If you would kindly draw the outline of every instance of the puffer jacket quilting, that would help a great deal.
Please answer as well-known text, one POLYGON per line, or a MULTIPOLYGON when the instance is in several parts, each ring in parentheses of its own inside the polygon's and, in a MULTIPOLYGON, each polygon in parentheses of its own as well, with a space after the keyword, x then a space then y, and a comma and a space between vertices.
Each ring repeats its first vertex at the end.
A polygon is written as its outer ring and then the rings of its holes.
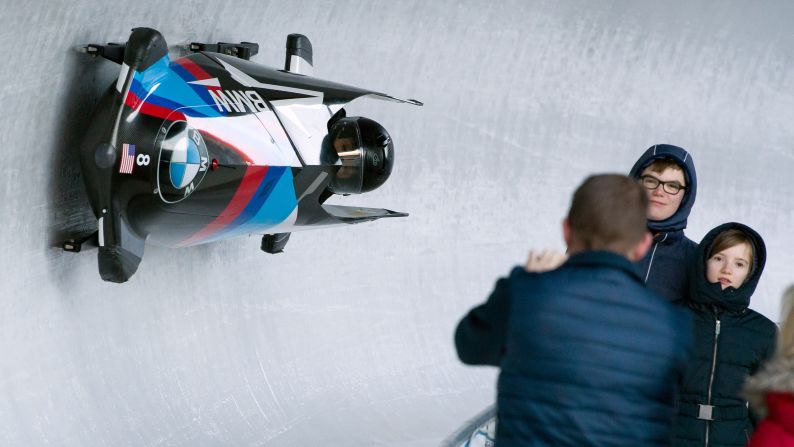
POLYGON ((635 263, 648 287, 655 292, 672 302, 684 301, 688 293, 687 276, 689 263, 698 246, 684 234, 690 212, 694 204, 697 193, 697 178, 693 158, 685 149, 673 145, 659 144, 651 147, 640 157, 630 171, 629 176, 638 179, 644 169, 656 160, 668 158, 676 161, 683 169, 687 186, 683 193, 685 195, 677 211, 670 217, 662 221, 648 221, 648 228, 654 235, 653 245, 644 258, 635 263))
POLYGON ((752 434, 754 422, 742 394, 743 382, 760 367, 774 352, 776 325, 764 316, 747 307, 764 267, 766 256, 763 241, 755 231, 739 223, 727 223, 709 232, 700 244, 691 269, 690 286, 690 298, 686 304, 694 319, 694 336, 693 355, 679 392, 678 405, 679 409, 674 426, 674 445, 681 447, 711 447, 744 446, 752 434), (753 235, 756 269, 749 279, 737 289, 729 287, 723 291, 719 283, 707 283, 705 276, 705 265, 707 254, 716 235, 729 228, 737 228, 753 235), (705 419, 706 414, 701 414, 701 405, 713 405, 713 420, 705 419))

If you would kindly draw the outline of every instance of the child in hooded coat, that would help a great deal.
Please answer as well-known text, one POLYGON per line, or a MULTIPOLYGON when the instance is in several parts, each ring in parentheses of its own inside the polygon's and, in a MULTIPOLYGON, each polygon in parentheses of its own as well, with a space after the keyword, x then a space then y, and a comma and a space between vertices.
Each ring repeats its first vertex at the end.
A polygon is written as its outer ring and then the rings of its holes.
POLYGON ((751 407, 759 416, 763 418, 747 447, 794 447, 794 287, 790 287, 784 296, 784 317, 777 352, 774 358, 757 374, 748 379, 746 393, 751 407))
MULTIPOLYGON (((647 149, 632 167, 629 176, 640 180, 647 170, 655 171, 654 165, 659 162, 669 161, 676 165, 675 169, 679 170, 684 180, 683 190, 675 195, 682 200, 673 214, 661 220, 652 220, 649 212, 647 227, 654 237, 653 245, 644 258, 635 263, 649 288, 672 302, 679 302, 686 299, 688 288, 686 283, 688 263, 695 252, 697 245, 684 234, 690 212, 694 204, 697 193, 697 176, 692 156, 683 148, 667 144, 657 144, 647 149)), ((656 189, 648 191, 649 200, 673 200, 673 195, 664 191, 663 185, 657 185, 656 189), (657 193, 663 197, 654 197, 657 193)), ((658 176, 659 172, 650 172, 654 176, 658 176)))
POLYGON ((755 373, 774 352, 776 325, 764 316, 748 308, 751 296, 755 289, 764 267, 766 257, 765 246, 759 234, 747 226, 737 223, 728 223, 716 227, 707 234, 698 246, 691 269, 689 282, 690 292, 686 305, 694 319, 694 340, 692 358, 679 390, 677 415, 674 422, 674 447, 711 447, 744 446, 752 434, 754 423, 748 410, 747 403, 741 395, 744 382, 748 375, 755 373))

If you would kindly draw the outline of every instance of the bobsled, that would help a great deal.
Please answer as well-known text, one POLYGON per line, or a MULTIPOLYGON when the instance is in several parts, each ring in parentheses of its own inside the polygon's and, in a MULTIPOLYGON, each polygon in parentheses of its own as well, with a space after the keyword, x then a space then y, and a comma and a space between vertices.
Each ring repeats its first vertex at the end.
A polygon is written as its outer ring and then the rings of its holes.
MULTIPOLYGON (((312 77, 312 47, 307 37, 296 34, 288 36, 285 68, 281 70, 253 63, 249 59, 259 51, 257 43, 191 43, 186 56, 171 59, 164 36, 152 28, 135 28, 124 44, 88 45, 82 51, 120 63, 120 76, 99 102, 80 149, 81 168, 91 207, 97 220, 98 267, 102 280, 125 283, 137 270, 146 242, 169 247, 186 247, 249 234, 262 234, 261 250, 274 254, 282 251, 292 231, 349 224, 408 215, 392 210, 323 204, 332 195, 359 194, 374 190, 388 180, 394 164, 394 144, 388 132, 374 120, 346 115, 344 105, 361 96, 421 106, 417 100, 400 99, 381 93, 312 77)), ((79 251, 73 242, 63 248, 79 251)))

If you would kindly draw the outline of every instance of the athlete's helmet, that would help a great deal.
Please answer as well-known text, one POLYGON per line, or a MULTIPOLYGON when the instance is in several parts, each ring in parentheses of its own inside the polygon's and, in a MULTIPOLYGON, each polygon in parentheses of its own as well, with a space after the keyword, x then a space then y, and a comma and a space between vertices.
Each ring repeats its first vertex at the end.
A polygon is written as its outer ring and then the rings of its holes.
POLYGON ((323 142, 323 155, 324 161, 341 166, 336 175, 329 185, 329 189, 336 194, 355 194, 371 191, 383 184, 388 178, 392 170, 394 159, 392 140, 387 131, 378 123, 370 119, 362 117, 343 117, 331 124, 328 135, 323 142))

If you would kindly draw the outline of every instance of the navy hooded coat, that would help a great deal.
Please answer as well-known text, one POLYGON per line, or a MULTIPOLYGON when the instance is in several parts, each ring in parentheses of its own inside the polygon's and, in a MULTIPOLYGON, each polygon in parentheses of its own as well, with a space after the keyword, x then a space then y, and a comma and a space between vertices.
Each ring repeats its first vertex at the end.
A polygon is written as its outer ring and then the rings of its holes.
POLYGON ((694 162, 691 155, 684 149, 674 145, 660 144, 651 147, 639 158, 631 170, 629 176, 639 179, 643 171, 654 161, 667 158, 673 160, 683 169, 686 183, 685 195, 677 211, 670 217, 662 221, 648 221, 648 228, 654 235, 654 242, 646 256, 636 264, 647 286, 672 302, 684 300, 688 290, 686 282, 689 260, 694 254, 697 244, 685 236, 683 231, 687 226, 687 220, 696 197, 697 189, 697 180, 694 162))
POLYGON ((669 446, 674 411, 675 387, 685 368, 691 336, 691 322, 685 312, 647 289, 631 262, 623 256, 605 251, 587 251, 573 255, 559 269, 542 273, 529 273, 517 266, 508 277, 499 280, 487 302, 471 310, 459 324, 455 336, 458 354, 463 363, 501 366, 498 384, 496 447, 531 446, 669 446))
POLYGON ((690 297, 686 305, 694 319, 694 336, 693 355, 680 389, 678 409, 674 430, 674 447, 710 447, 745 446, 753 430, 753 421, 748 412, 747 403, 741 393, 745 379, 758 370, 761 364, 773 354, 777 327, 772 321, 747 307, 762 273, 766 258, 765 246, 760 235, 749 227, 738 223, 727 223, 714 228, 702 239, 691 265, 690 297), (710 283, 706 280, 705 265, 716 235, 728 229, 739 229, 753 239, 754 269, 739 288, 727 287, 724 291, 719 283, 710 283))

